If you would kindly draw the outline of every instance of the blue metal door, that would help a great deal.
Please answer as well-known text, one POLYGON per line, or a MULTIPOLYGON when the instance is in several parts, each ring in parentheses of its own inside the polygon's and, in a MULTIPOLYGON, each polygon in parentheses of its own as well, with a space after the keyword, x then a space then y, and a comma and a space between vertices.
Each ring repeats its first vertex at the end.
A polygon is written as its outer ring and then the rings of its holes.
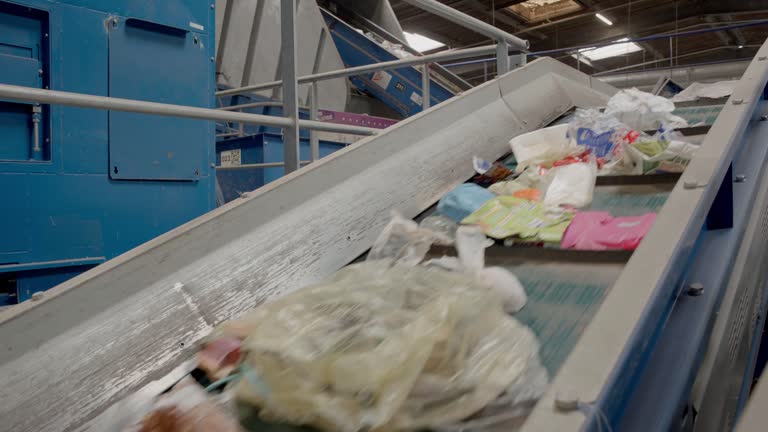
MULTIPOLYGON (((195 33, 185 28, 179 28, 131 18, 121 19, 114 17, 109 24, 109 95, 115 97, 209 108, 210 104, 209 71, 213 64, 208 60, 208 35, 195 33)), ((207 143, 199 138, 209 135, 213 127, 213 122, 120 112, 109 112, 109 171, 111 179, 122 180, 197 180, 205 167, 200 164, 207 160, 213 149, 213 142, 207 143)))
MULTIPOLYGON (((2 76, 0 83, 42 88, 43 84, 45 43, 44 39, 47 26, 47 14, 39 10, 21 7, 0 1, 0 69, 2 76)), ((42 160, 43 156, 45 122, 42 116, 42 109, 33 105, 0 100, 0 160, 17 161, 42 160), (32 133, 37 126, 38 134, 32 133)))

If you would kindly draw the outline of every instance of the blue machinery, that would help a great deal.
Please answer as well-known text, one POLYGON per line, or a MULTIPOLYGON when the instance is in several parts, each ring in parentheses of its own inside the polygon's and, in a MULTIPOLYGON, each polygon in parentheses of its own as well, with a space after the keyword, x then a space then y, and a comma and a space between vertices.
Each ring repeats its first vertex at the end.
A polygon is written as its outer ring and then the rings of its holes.
MULTIPOLYGON (((0 405, 1 431, 96 430, 115 404, 135 391, 158 393, 189 371, 196 344, 217 324, 277 295, 323 279, 367 251, 394 208, 413 218, 426 211, 449 189, 472 176, 471 156, 496 159, 508 152, 508 138, 549 124, 575 106, 600 106, 615 89, 550 59, 539 59, 437 106, 391 128, 189 222, 52 289, 35 301, 28 301, 0 315, 0 405)), ((537 332, 552 376, 549 388, 521 431, 722 431, 731 429, 746 399, 766 310, 768 274, 768 187, 767 164, 768 104, 764 97, 768 74, 768 43, 762 47, 704 138, 700 151, 679 179, 634 179, 648 184, 614 183, 597 185, 596 202, 618 212, 622 203, 659 210, 656 224, 633 255, 579 255, 496 248, 496 263, 517 272, 529 291, 530 302, 519 316, 537 332), (561 288, 580 284, 583 290, 572 296, 561 288), (630 199, 637 194, 647 194, 646 201, 630 199)), ((27 91, 26 97, 42 103, 70 103, 61 94, 27 91)), ((0 85, 0 93, 15 101, 25 97, 0 85)))
MULTIPOLYGON (((21 301, 74 276, 215 207, 213 162, 220 164, 220 152, 234 146, 230 139, 215 154, 211 146, 214 132, 211 124, 191 120, 160 118, 131 113, 88 111, 77 108, 0 101, 0 187, 6 207, 0 237, 0 303, 21 301)), ((214 13, 207 1, 175 0, 158 5, 148 0, 124 2, 16 0, 0 2, 0 83, 202 107, 213 107, 214 70, 212 33, 214 13)), ((390 89, 367 89, 406 116, 421 110, 420 74, 413 66, 390 72, 395 76, 390 89)), ((282 167, 221 172, 219 183, 226 201, 281 176, 282 167)), ((354 32, 354 44, 341 46, 350 66, 395 58, 365 37, 354 32), (361 48, 377 53, 374 58, 359 59, 361 48)), ((273 128, 260 138, 246 138, 247 144, 264 147, 262 154, 247 152, 243 163, 282 162, 281 132, 273 128)), ((432 105, 453 96, 451 92, 432 81, 432 105)), ((337 42, 348 26, 338 21, 332 32, 337 42)), ((338 143, 323 142, 321 155, 344 146, 338 143)), ((355 78, 363 90, 367 78, 355 78)))
MULTIPOLYGON (((213 128, 210 123, 184 119, 154 117, 138 114, 0 101, 0 184, 3 206, 0 228, 0 278, 6 291, 22 302, 34 293, 51 287, 214 208, 213 128)), ((0 10, 0 83, 212 108, 214 84, 213 39, 214 12, 207 1, 191 0, 152 1, 148 0, 116 1, 88 0, 2 0, 0 10)))

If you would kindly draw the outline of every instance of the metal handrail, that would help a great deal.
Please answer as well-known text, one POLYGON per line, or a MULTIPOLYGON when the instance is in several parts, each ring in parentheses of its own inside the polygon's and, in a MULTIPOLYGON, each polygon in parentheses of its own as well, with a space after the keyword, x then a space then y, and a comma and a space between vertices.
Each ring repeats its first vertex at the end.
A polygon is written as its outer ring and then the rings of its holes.
MULTIPOLYGON (((297 79, 298 84, 306 84, 319 81, 351 76, 378 71, 384 71, 403 67, 420 65, 442 61, 455 60, 495 53, 497 48, 494 44, 478 47, 465 49, 444 51, 439 53, 384 62, 338 70, 303 76, 297 79)), ((216 96, 227 96, 263 90, 279 87, 283 84, 282 80, 269 82, 224 90, 216 92, 216 96)))
POLYGON ((407 3, 438 16, 493 39, 498 42, 504 42, 510 47, 526 52, 530 46, 529 41, 519 38, 496 27, 457 10, 435 0, 402 0, 407 3))
MULTIPOLYGON (((294 122, 290 118, 226 111, 222 110, 152 102, 92 95, 19 86, 0 84, 0 98, 4 99, 20 101, 117 111, 131 112, 164 116, 191 118, 205 120, 213 120, 265 125, 285 128, 293 126, 294 122)), ((299 120, 298 125, 303 128, 329 132, 346 133, 360 135, 376 135, 380 129, 341 124, 329 123, 310 120, 299 120)))

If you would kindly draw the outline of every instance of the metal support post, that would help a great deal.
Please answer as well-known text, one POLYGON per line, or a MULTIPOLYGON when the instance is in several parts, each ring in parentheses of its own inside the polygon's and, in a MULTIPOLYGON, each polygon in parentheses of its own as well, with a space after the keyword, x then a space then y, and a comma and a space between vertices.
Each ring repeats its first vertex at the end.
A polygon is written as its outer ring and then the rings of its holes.
MULTIPOLYGON (((316 82, 311 84, 310 107, 310 120, 318 120, 319 91, 319 83, 316 82)), ((315 130, 310 130, 310 151, 311 161, 314 162, 320 158, 319 149, 319 141, 318 132, 315 130)))
POLYGON ((32 117, 33 139, 31 153, 31 159, 37 161, 43 160, 43 153, 42 148, 40 144, 40 127, 42 108, 38 103, 35 103, 32 108, 32 117))
POLYGON ((497 77, 509 72, 510 68, 509 56, 508 49, 509 51, 509 46, 506 42, 502 41, 498 41, 496 46, 497 68, 497 77))
POLYGON ((423 64, 422 83, 422 112, 430 108, 430 85, 431 81, 430 74, 430 63, 423 64))
POLYGON ((298 170, 300 165, 299 156, 299 122, 298 99, 298 89, 296 61, 296 30, 295 26, 296 0, 281 0, 281 31, 282 37, 281 52, 282 90, 283 96, 283 115, 291 120, 291 124, 283 129, 285 174, 298 170))

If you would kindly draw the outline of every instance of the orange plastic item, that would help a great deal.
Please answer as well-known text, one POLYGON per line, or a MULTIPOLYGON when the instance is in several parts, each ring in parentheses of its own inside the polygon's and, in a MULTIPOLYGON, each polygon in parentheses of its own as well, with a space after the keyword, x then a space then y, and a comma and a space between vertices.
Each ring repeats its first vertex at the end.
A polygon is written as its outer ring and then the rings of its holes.
POLYGON ((512 196, 523 199, 531 201, 541 201, 542 197, 541 191, 537 189, 529 188, 528 189, 524 189, 514 192, 512 196))

